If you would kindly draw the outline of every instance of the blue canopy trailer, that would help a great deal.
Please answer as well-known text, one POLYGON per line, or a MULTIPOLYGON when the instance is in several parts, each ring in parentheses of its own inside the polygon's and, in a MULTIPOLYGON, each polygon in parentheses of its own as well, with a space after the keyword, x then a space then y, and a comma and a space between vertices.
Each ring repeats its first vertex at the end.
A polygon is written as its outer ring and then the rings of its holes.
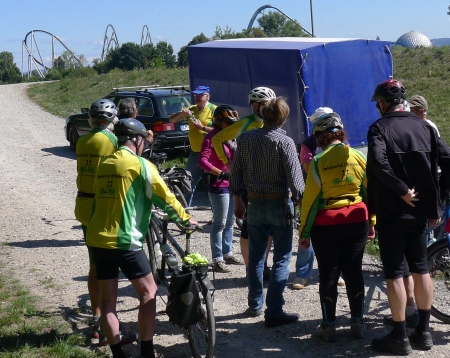
POLYGON ((355 147, 364 146, 368 128, 379 116, 371 97, 377 84, 393 75, 392 51, 392 42, 358 39, 316 38, 255 38, 247 39, 217 40, 188 47, 190 85, 192 89, 199 85, 208 85, 211 89, 211 102, 218 104, 229 104, 235 106, 241 117, 251 113, 251 109, 247 102, 248 93, 253 87, 263 86, 272 88, 278 96, 286 96, 290 107, 290 115, 283 127, 294 140, 298 144, 311 133, 311 126, 307 119, 318 107, 329 106, 338 113, 343 120, 350 144, 355 147))

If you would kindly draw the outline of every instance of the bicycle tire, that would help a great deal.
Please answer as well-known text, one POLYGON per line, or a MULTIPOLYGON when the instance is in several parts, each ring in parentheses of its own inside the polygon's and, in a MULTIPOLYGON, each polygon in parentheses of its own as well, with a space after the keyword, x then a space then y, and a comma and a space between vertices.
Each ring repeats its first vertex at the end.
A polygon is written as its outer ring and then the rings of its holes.
POLYGON ((432 280, 434 289, 433 301, 431 309, 431 315, 437 319, 445 323, 450 323, 450 306, 448 303, 450 295, 450 254, 447 240, 440 240, 430 245, 427 250, 427 259, 430 276, 432 280))
MULTIPOLYGON (((216 334, 214 312, 211 294, 209 290, 205 290, 206 294, 203 294, 202 305, 202 309, 204 316, 202 320, 196 324, 189 327, 188 330, 188 338, 191 351, 194 358, 212 358, 214 354, 216 334)), ((200 286, 202 285, 199 281, 198 283, 200 286)), ((201 287, 200 290, 202 292, 201 287)))
POLYGON ((180 188, 176 185, 172 185, 173 192, 175 195, 177 199, 183 207, 184 208, 188 207, 188 205, 187 201, 180 188))
POLYGON ((151 219, 147 233, 145 237, 147 250, 145 250, 149 261, 154 279, 157 284, 159 280, 158 266, 154 246, 157 241, 161 243, 160 237, 160 233, 155 230, 154 227, 156 224, 151 219))

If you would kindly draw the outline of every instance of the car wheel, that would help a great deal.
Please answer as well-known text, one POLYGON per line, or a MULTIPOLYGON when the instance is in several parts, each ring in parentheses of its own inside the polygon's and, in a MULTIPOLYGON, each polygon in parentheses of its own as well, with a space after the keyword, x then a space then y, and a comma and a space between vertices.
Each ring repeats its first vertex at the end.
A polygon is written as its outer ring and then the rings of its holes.
POLYGON ((75 151, 77 142, 79 137, 78 133, 74 125, 70 125, 68 131, 68 139, 69 137, 70 148, 74 151, 75 151))

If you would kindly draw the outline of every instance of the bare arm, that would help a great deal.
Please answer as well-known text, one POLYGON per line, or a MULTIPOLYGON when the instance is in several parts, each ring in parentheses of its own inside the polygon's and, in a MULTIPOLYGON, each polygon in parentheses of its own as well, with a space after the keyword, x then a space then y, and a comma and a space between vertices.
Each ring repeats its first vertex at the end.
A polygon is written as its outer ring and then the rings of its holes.
POLYGON ((182 111, 175 113, 169 117, 169 122, 174 123, 176 123, 186 119, 186 117, 190 115, 191 113, 192 112, 188 109, 183 109, 182 111))

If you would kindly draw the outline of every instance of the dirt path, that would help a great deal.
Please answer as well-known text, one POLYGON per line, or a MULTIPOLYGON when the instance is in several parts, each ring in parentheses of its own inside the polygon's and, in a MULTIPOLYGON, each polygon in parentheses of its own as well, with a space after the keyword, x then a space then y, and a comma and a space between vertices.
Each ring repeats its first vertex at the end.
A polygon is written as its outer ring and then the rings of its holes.
MULTIPOLYGON (((63 135, 64 119, 48 114, 26 98, 26 84, 0 86, 0 101, 2 105, 2 150, 0 154, 0 171, 2 182, 0 215, 3 229, 0 245, 1 261, 14 268, 17 276, 37 294, 41 296, 43 305, 50 310, 63 310, 68 314, 67 319, 74 323, 82 333, 86 331, 86 320, 90 316, 87 289, 87 252, 82 239, 81 229, 74 216, 74 200, 76 193, 76 170, 75 157, 63 135), (82 312, 74 315, 74 309, 82 312)), ((301 291, 294 291, 287 287, 285 293, 285 311, 300 313, 301 319, 295 324, 272 329, 264 328, 262 317, 249 318, 243 313, 247 306, 247 292, 245 284, 245 271, 243 267, 234 267, 232 274, 216 274, 216 288, 214 305, 217 325, 217 341, 216 356, 221 358, 260 357, 384 357, 370 349, 371 339, 389 331, 382 324, 383 315, 388 314, 384 283, 382 279, 381 266, 377 260, 365 257, 364 270, 367 296, 366 309, 369 326, 367 337, 361 340, 352 340, 349 336, 349 310, 344 288, 339 288, 340 296, 338 306, 338 342, 331 344, 325 343, 312 335, 321 318, 318 291, 318 274, 315 268, 311 284, 301 291)), ((190 357, 189 345, 180 330, 169 323, 165 315, 159 315, 157 319, 155 347, 167 357, 190 357)), ((119 316, 127 329, 136 329, 137 309, 138 302, 132 288, 126 280, 121 280, 118 307, 119 316)), ((431 323, 435 345, 433 349, 425 354, 430 357, 448 357, 449 327, 433 319, 431 323)), ((208 229, 205 233, 195 235, 193 249, 210 257, 208 229)), ((126 350, 135 356, 139 356, 139 345, 127 345, 126 350)), ((196 212, 195 216, 206 223, 211 214, 196 212)), ((238 231, 234 245, 235 252, 239 254, 238 231)), ((425 353, 415 350, 411 357, 422 357, 425 353)), ((165 309, 162 300, 158 297, 158 311, 165 309)), ((296 249, 291 264, 291 277, 294 272, 296 249)))

